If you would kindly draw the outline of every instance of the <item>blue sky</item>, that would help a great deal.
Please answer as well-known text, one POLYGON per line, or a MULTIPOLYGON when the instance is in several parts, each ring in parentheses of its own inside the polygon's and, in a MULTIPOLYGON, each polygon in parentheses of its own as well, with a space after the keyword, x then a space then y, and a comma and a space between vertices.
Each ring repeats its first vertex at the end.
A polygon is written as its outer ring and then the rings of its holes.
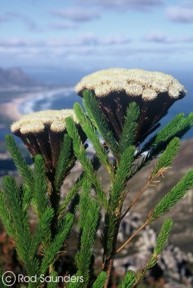
POLYGON ((144 68, 149 69, 166 71, 176 70, 191 71, 193 64, 193 1, 189 0, 170 1, 162 0, 67 0, 22 0, 0 0, 0 67, 20 66, 25 67, 50 67, 93 71, 98 69, 110 67, 144 68))

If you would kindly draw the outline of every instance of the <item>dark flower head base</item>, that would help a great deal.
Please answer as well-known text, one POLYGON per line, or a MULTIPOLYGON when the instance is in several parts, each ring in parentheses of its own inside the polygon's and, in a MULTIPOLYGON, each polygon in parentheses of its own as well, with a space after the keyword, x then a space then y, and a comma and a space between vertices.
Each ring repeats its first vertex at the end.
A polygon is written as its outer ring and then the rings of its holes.
POLYGON ((117 141, 119 141, 122 130, 125 120, 126 111, 129 103, 136 102, 139 106, 140 110, 140 114, 136 136, 136 145, 142 142, 157 126, 160 119, 167 114, 168 110, 175 101, 185 96, 185 89, 176 79, 169 75, 159 72, 153 72, 136 69, 123 69, 115 68, 113 69, 102 70, 91 74, 83 78, 76 86, 76 91, 78 95, 83 96, 83 91, 87 89, 93 92, 97 99, 99 100, 100 106, 108 122, 109 126, 112 130, 117 141))
MULTIPOLYGON (((72 109, 65 109, 63 110, 49 110, 31 113, 32 114, 25 115, 18 121, 12 124, 11 131, 16 135, 21 138, 24 143, 32 156, 40 154, 44 157, 45 162, 47 171, 51 173, 54 173, 59 155, 60 150, 63 139, 66 132, 65 123, 65 119, 70 116, 76 122, 78 127, 80 128, 78 124, 77 119, 72 109)), ((85 141, 85 136, 82 131, 82 137, 85 141)))

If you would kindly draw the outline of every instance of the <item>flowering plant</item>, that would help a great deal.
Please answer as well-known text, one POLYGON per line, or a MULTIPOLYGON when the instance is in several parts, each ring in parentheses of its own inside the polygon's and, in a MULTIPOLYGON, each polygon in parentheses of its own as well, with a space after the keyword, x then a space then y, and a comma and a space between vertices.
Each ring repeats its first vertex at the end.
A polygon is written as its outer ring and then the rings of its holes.
MULTIPOLYGON (((103 288, 114 287, 112 278, 114 257, 124 250, 129 249, 129 245, 142 229, 164 214, 179 201, 193 185, 193 170, 188 171, 186 175, 151 209, 143 223, 121 244, 117 242, 120 225, 125 216, 133 209, 149 186, 159 182, 171 164, 180 147, 180 138, 193 126, 193 113, 186 116, 181 113, 163 128, 156 133, 161 118, 165 116, 172 104, 185 95, 185 89, 178 81, 171 76, 158 72, 151 72, 140 70, 110 69, 97 72, 83 78, 76 86, 76 91, 83 99, 83 107, 77 103, 74 104, 74 111, 68 110, 39 112, 25 116, 19 121, 12 125, 12 132, 22 139, 34 159, 34 167, 30 167, 26 164, 14 142, 12 136, 7 136, 7 144, 17 168, 24 180, 19 187, 11 176, 6 176, 3 181, 3 190, 0 194, 0 216, 7 232, 14 240, 19 258, 28 276, 47 274, 51 276, 62 275, 68 272, 77 277, 82 277, 83 281, 78 283, 71 281, 66 287, 84 287, 103 288), (128 200, 130 179, 150 161, 160 155, 145 184, 138 193, 128 200), (63 181, 68 177, 71 170, 78 161, 82 167, 82 172, 62 199, 61 194, 63 181), (67 253, 71 254, 75 267, 72 271, 70 266, 62 270, 62 259, 67 253), (101 266, 95 263, 95 254, 98 235, 101 242, 103 253, 99 259, 101 266), (108 190, 103 187, 98 171, 102 168, 107 173, 109 184, 108 190), (35 230, 31 232, 29 214, 29 210, 35 215, 36 221, 35 230), (72 237, 78 228, 79 233, 74 242, 77 246, 75 253, 70 252, 72 237), (94 151, 91 158, 87 155, 87 146, 92 144, 94 151), (89 144, 85 144, 86 139, 89 144)), ((166 219, 157 238, 157 243, 145 266, 139 271, 128 270, 125 276, 116 287, 136 287, 149 269, 155 265, 161 252, 167 241, 169 233, 172 227, 172 219, 166 219)), ((42 287, 39 279, 36 283, 29 283, 29 287, 42 287)), ((59 287, 57 282, 53 282, 47 287, 59 287)))

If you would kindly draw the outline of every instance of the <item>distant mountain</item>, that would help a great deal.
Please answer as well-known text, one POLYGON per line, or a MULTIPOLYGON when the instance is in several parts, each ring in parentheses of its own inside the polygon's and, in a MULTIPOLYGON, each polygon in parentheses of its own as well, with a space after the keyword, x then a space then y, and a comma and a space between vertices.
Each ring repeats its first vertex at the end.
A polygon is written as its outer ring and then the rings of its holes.
POLYGON ((0 88, 6 88, 12 86, 28 87, 33 86, 37 86, 39 83, 26 74, 21 68, 16 68, 18 67, 14 68, 4 69, 0 68, 0 88))

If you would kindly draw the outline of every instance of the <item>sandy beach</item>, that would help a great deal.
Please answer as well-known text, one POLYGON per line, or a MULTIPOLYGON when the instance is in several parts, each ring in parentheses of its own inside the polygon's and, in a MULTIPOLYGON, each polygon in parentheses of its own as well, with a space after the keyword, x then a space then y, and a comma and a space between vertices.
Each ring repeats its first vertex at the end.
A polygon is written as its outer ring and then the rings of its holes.
POLYGON ((17 97, 16 99, 12 99, 11 101, 3 103, 0 106, 0 115, 4 116, 9 119, 15 121, 19 120, 22 115, 33 111, 28 111, 25 109, 30 102, 33 103, 40 99, 49 98, 53 97, 55 94, 60 93, 68 93, 68 89, 70 91, 73 89, 64 87, 63 88, 45 89, 45 88, 41 90, 30 92, 27 93, 22 95, 21 97, 17 97))
POLYGON ((25 99, 27 99, 23 97, 19 97, 21 98, 13 99, 11 102, 7 103, 3 103, 0 107, 0 114, 3 115, 12 120, 15 121, 20 119, 22 115, 19 110, 19 107, 24 100, 25 99))

